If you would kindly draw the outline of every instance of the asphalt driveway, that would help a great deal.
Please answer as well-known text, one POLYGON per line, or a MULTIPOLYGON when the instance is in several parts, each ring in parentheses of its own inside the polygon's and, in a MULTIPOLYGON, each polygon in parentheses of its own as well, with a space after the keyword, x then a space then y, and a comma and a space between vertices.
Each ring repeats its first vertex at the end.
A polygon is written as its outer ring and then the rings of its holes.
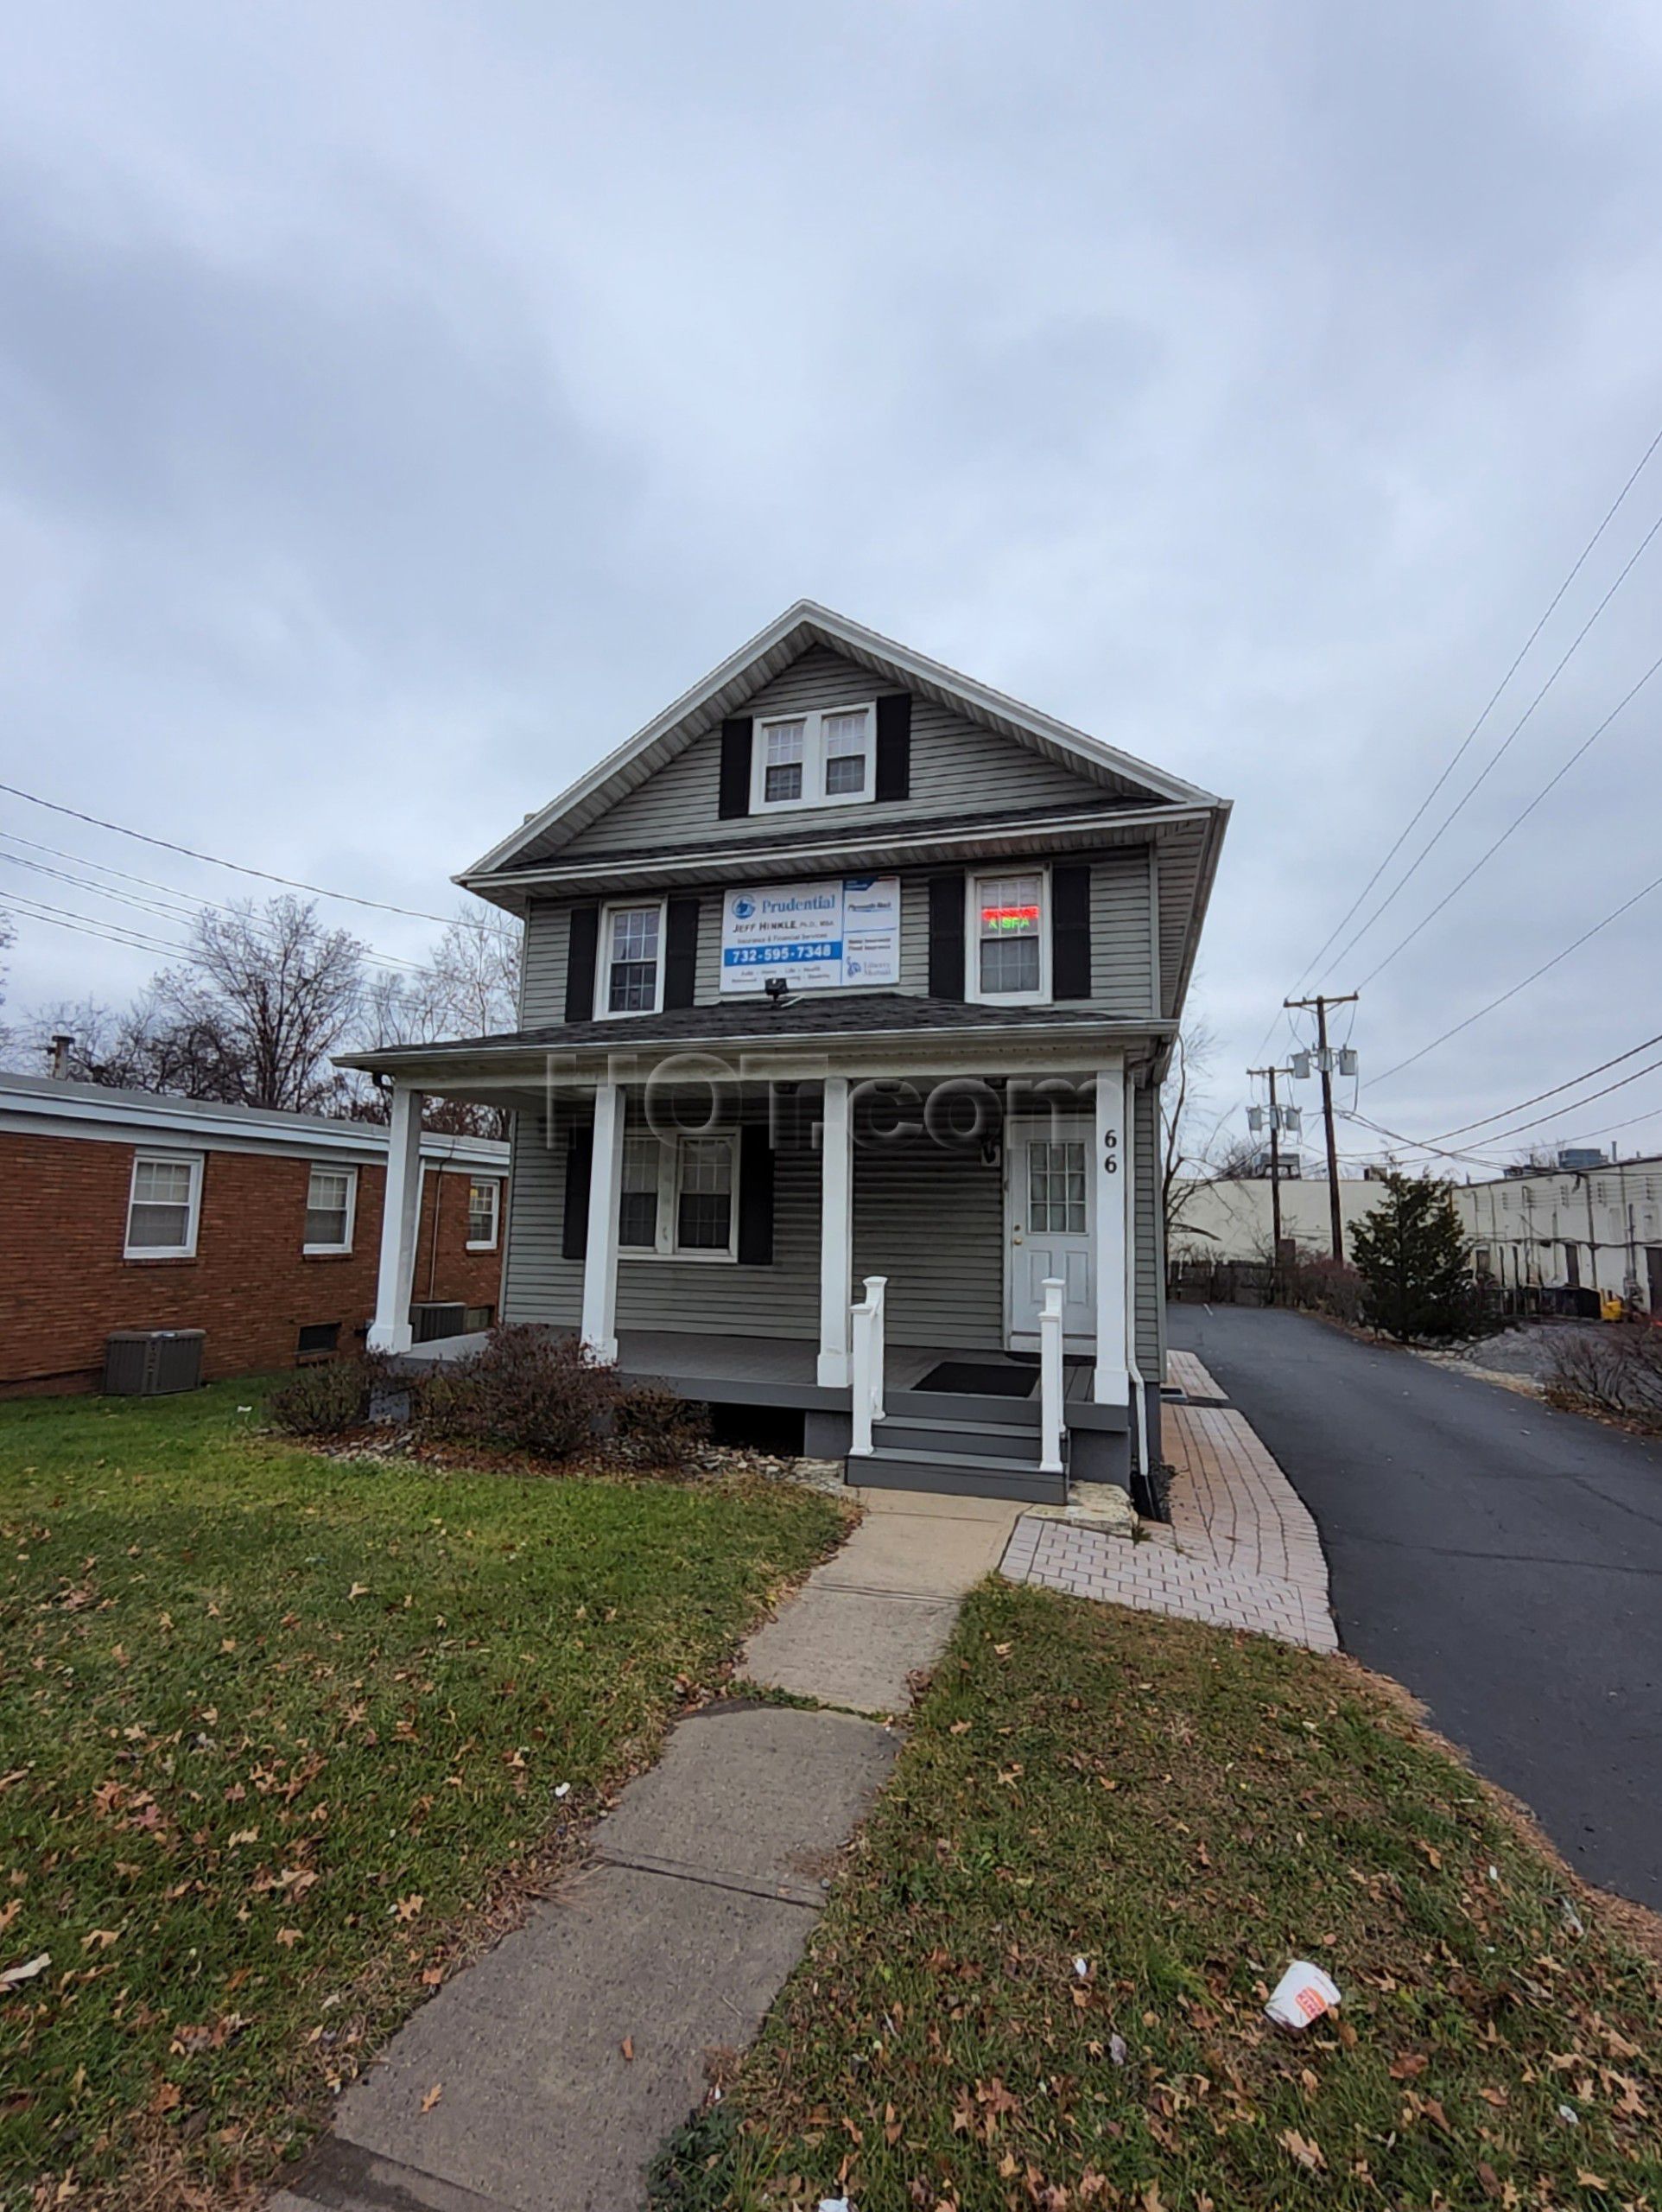
POLYGON ((1397 1678, 1424 1700, 1439 1730, 1467 1748, 1481 1770, 1527 1802, 1567 1858, 1589 1880, 1662 1910, 1662 1448, 1395 1351, 1373 1348, 1307 1317, 1275 1311, 1173 1305, 1171 1343, 1195 1351, 1266 1443, 1316 1517, 1327 1550, 1342 1644, 1363 1663, 1397 1678))

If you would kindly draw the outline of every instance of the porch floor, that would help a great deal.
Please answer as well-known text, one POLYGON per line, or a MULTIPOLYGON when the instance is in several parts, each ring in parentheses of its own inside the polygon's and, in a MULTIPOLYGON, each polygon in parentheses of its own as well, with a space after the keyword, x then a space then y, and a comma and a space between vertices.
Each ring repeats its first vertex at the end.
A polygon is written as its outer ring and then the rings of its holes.
MULTIPOLYGON (((796 1407, 825 1411, 847 1409, 848 1391, 816 1383, 817 1345, 809 1340, 625 1329, 618 1332, 618 1368, 625 1374, 664 1381, 689 1398, 721 1402, 796 1407)), ((943 1346, 924 1347, 889 1344, 885 1357, 885 1384, 891 1391, 911 1390, 937 1365, 948 1362, 1019 1367, 1031 1374, 1036 1402, 1039 1371, 1036 1362, 1015 1362, 1005 1352, 943 1346)), ((415 1363, 437 1363, 461 1357, 485 1344, 485 1335, 474 1333, 415 1344, 404 1357, 415 1363)), ((1091 1367, 1086 1363, 1064 1368, 1064 1400, 1082 1408, 1090 1402, 1091 1367)))

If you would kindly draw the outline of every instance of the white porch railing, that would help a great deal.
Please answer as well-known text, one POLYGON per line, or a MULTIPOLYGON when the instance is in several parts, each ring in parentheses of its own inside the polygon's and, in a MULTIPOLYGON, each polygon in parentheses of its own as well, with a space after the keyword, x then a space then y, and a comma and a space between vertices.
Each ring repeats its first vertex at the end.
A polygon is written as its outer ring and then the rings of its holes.
POLYGON ((1043 1285, 1043 1302, 1039 1318, 1042 1472, 1063 1472, 1063 1312, 1064 1285, 1059 1279, 1046 1279, 1043 1285))
POLYGON ((871 1456, 873 1447, 873 1423, 885 1419, 885 1395, 886 1277, 871 1276, 865 1279, 865 1299, 851 1306, 851 1405, 853 1429, 850 1456, 871 1456))

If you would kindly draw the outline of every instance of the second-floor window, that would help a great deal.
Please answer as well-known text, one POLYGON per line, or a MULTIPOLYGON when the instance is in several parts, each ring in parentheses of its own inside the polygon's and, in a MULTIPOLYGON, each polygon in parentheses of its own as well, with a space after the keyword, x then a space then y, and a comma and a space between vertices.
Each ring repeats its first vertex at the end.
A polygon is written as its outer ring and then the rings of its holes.
POLYGON ((1041 870, 970 876, 971 998, 984 1000, 1040 1001, 1049 997, 1049 939, 1045 877, 1041 870))
POLYGON ((599 1006, 607 1014, 659 1012, 662 1008, 663 911, 662 901, 640 905, 612 905, 604 909, 600 935, 599 1006))
POLYGON ((753 754, 752 809, 758 812, 866 801, 873 797, 875 766, 875 709, 870 703, 756 721, 753 754))

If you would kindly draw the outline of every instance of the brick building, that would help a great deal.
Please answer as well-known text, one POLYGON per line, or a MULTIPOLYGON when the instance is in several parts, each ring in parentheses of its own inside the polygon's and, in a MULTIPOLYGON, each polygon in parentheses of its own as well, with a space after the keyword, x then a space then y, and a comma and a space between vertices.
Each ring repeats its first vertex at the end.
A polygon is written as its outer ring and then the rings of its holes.
MULTIPOLYGON (((386 1129, 372 1125, 184 1100, 43 1077, 0 1075, 0 1395, 97 1389, 109 1333, 119 1330, 201 1329, 204 1379, 284 1369, 314 1357, 360 1348, 375 1305, 387 1147, 386 1129)), ((508 1147, 488 1140, 424 1134, 412 1312, 418 1335, 490 1326, 499 1300, 508 1147)))

